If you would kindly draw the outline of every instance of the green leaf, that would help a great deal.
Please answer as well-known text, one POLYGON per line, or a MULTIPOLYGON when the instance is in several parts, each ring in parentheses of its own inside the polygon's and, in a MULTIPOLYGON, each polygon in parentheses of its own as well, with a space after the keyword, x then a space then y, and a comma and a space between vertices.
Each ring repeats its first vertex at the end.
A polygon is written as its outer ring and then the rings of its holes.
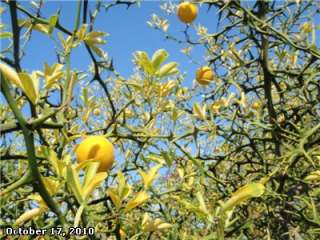
POLYGON ((85 168, 85 172, 83 184, 83 189, 87 188, 87 187, 90 183, 93 178, 94 178, 97 173, 98 167, 99 169, 100 161, 90 161, 86 167, 85 168))
POLYGON ((81 216, 85 207, 85 204, 81 204, 76 213, 74 221, 74 227, 78 227, 81 219, 81 216))
POLYGON ((304 180, 306 181, 313 182, 311 181, 320 182, 320 170, 316 170, 318 171, 311 172, 307 177, 306 176, 304 180))
POLYGON ((48 33, 51 34, 53 31, 57 23, 58 19, 58 14, 54 14, 56 15, 52 15, 49 19, 49 29, 48 33))
POLYGON ((23 90, 33 104, 36 104, 39 98, 39 80, 36 75, 37 74, 33 73, 30 75, 24 72, 20 72, 22 73, 18 73, 19 78, 20 78, 23 90))
POLYGON ((201 218, 206 218, 207 214, 206 212, 205 212, 200 208, 194 204, 186 200, 180 199, 176 199, 183 205, 184 205, 185 208, 199 216, 201 218))
POLYGON ((179 73, 179 70, 177 68, 178 64, 175 62, 171 62, 169 63, 168 63, 161 67, 160 70, 158 70, 156 74, 161 78, 165 77, 179 73))
POLYGON ((20 80, 19 76, 15 70, 6 64, 0 63, 0 71, 3 75, 10 83, 22 88, 21 80, 20 80))
POLYGON ((0 39, 9 38, 13 37, 12 36, 12 33, 10 32, 0 32, 0 39))
POLYGON ((147 172, 147 173, 141 170, 139 170, 139 174, 140 174, 143 180, 144 184, 144 188, 147 189, 151 186, 153 181, 154 181, 157 176, 157 174, 158 170, 163 166, 159 164, 160 165, 157 165, 151 168, 149 172, 147 172))
POLYGON ((167 166, 171 166, 173 162, 173 157, 171 151, 170 153, 163 151, 162 150, 161 154, 167 165, 167 166))
POLYGON ((119 209, 120 209, 122 201, 121 200, 118 194, 118 189, 116 188, 109 188, 107 191, 108 196, 110 197, 112 202, 118 210, 119 209))
POLYGON ((137 194, 133 199, 128 202, 125 208, 125 212, 127 212, 141 205, 147 201, 150 197, 149 196, 145 191, 142 191, 138 193, 137 194))
POLYGON ((203 196, 201 192, 197 192, 196 196, 199 203, 199 209, 203 212, 207 214, 209 214, 209 212, 205 203, 203 196))
POLYGON ((150 153, 147 157, 146 155, 146 159, 150 160, 151 161, 157 162, 157 163, 161 164, 165 163, 165 162, 163 157, 158 155, 159 154, 150 153))
POLYGON ((79 179, 78 174, 74 167, 70 164, 67 167, 67 182, 68 186, 75 196, 79 204, 80 202, 80 205, 83 201, 83 194, 79 179))
POLYGON ((160 67, 163 62, 167 59, 169 55, 167 51, 163 49, 160 49, 158 50, 153 54, 151 62, 152 62, 153 67, 155 71, 159 70, 160 67))
POLYGON ((84 189, 83 187, 84 196, 84 198, 86 201, 95 189, 97 187, 103 182, 108 175, 106 172, 100 172, 96 174, 90 182, 84 189))
POLYGON ((128 197, 131 191, 130 185, 127 183, 125 178, 122 172, 119 171, 117 174, 118 188, 118 193, 121 200, 121 201, 128 197))
POLYGON ((233 193, 231 198, 222 205, 222 211, 225 211, 223 212, 230 210, 237 205, 251 198, 258 197, 259 197, 264 193, 265 189, 264 185, 260 183, 250 183, 240 188, 235 192, 233 193))
POLYGON ((32 219, 34 219, 38 216, 42 214, 45 210, 46 209, 40 208, 34 208, 36 209, 29 210, 24 213, 16 220, 14 225, 17 226, 22 225, 23 223, 32 219))
POLYGON ((196 102, 193 106, 193 115, 198 118, 202 120, 206 120, 206 105, 201 106, 197 103, 196 102))
POLYGON ((152 64, 146 52, 142 51, 137 51, 135 54, 135 61, 138 66, 142 68, 145 73, 150 74, 150 75, 154 73, 154 69, 152 64))
POLYGON ((50 67, 46 62, 44 65, 44 70, 43 74, 45 79, 45 87, 46 89, 50 89, 60 78, 62 78, 64 73, 61 71, 63 67, 63 65, 61 64, 55 64, 50 67))

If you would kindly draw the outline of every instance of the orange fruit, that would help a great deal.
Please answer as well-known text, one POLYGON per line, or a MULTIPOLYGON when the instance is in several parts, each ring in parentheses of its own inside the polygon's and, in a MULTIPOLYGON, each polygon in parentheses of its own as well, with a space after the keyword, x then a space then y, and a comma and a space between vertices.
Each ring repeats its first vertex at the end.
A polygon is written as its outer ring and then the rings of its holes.
POLYGON ((99 116, 100 114, 100 109, 97 108, 93 110, 93 114, 96 116, 99 116))
POLYGON ((258 101, 257 101, 252 104, 252 108, 255 110, 259 110, 261 106, 261 103, 258 101))
POLYGON ((193 22, 196 18, 198 13, 198 9, 196 5, 189 2, 181 2, 178 7, 177 14, 180 20, 185 23, 188 24, 193 22))
POLYGON ((203 66, 198 69, 196 73, 196 78, 197 82, 201 85, 208 85, 214 78, 214 74, 211 68, 207 66, 203 66))
POLYGON ((93 159, 98 160, 100 161, 100 165, 98 169, 98 172, 105 172, 109 170, 112 166, 114 162, 114 152, 112 143, 109 141, 103 136, 96 135, 98 136, 89 136, 84 139, 77 147, 75 151, 77 161, 80 163, 86 160, 93 159))

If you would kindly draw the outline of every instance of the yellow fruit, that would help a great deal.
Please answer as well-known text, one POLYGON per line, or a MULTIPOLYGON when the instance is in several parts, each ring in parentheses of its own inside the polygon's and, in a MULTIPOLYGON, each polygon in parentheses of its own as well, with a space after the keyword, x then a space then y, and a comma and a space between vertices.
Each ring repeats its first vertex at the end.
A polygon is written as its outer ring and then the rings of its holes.
POLYGON ((99 116, 100 114, 100 109, 96 108, 97 109, 94 109, 93 113, 95 116, 99 116))
POLYGON ((196 79, 199 84, 204 85, 208 85, 214 78, 214 74, 210 67, 207 66, 203 66, 198 69, 196 73, 196 79))
POLYGON ((99 172, 105 172, 111 168, 113 164, 114 160, 114 152, 112 143, 109 141, 103 136, 89 136, 83 140, 77 147, 75 151, 78 163, 80 163, 86 160, 93 159, 98 160, 100 161, 100 165, 98 171, 99 172))
POLYGON ((259 102, 255 102, 252 104, 252 108, 255 110, 259 110, 261 106, 261 103, 259 102))
POLYGON ((180 4, 179 4, 177 12, 177 14, 179 18, 182 22, 187 23, 187 24, 192 22, 196 19, 198 12, 197 6, 189 2, 184 2, 180 4))

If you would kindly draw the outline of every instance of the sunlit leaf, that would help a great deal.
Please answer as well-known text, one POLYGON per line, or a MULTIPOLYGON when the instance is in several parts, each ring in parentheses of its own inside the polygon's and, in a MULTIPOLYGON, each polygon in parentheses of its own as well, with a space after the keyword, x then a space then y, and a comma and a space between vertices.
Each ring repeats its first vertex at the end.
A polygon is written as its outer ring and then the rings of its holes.
POLYGON ((126 181, 124 175, 119 171, 117 175, 118 187, 118 191, 120 199, 123 200, 126 198, 127 198, 131 191, 131 189, 129 185, 126 181))
POLYGON ((142 224, 142 230, 145 232, 153 232, 162 230, 167 229, 172 227, 172 225, 163 221, 164 220, 158 219, 160 218, 155 219, 151 219, 147 213, 145 213, 143 217, 142 224))
POLYGON ((127 212, 141 205, 147 201, 150 197, 149 196, 145 191, 142 191, 138 193, 137 194, 133 199, 128 202, 125 208, 125 212, 127 212))
POLYGON ((149 74, 153 74, 154 73, 154 69, 152 63, 149 58, 146 52, 141 51, 137 51, 134 56, 135 56, 135 61, 138 66, 143 69, 143 71, 149 74))
POLYGON ((55 179, 52 177, 42 177, 43 182, 45 186, 45 187, 50 195, 54 195, 59 191, 60 185, 59 181, 55 179))
POLYGON ((107 191, 108 196, 110 197, 112 202, 118 210, 119 208, 120 210, 121 204, 121 200, 118 194, 118 189, 116 188, 112 188, 110 187, 107 191))
POLYGON ((153 54, 152 59, 151 61, 154 69, 156 71, 160 68, 161 64, 167 59, 169 55, 167 51, 163 49, 160 49, 158 50, 153 54))
POLYGON ((201 192, 197 192, 196 196, 199 203, 199 209, 202 209, 200 210, 207 214, 209 214, 209 212, 205 203, 203 196, 201 192))
POLYGON ((240 188, 235 192, 232 195, 230 199, 225 202, 222 206, 222 211, 227 211, 238 205, 251 198, 258 197, 259 197, 264 193, 265 189, 264 185, 260 183, 250 183, 240 188))
POLYGON ((18 73, 18 75, 21 81, 21 83, 23 90, 33 104, 36 104, 39 98, 39 80, 35 72, 30 75, 25 72, 20 72, 22 73, 18 73))
POLYGON ((159 169, 160 169, 162 165, 157 165, 153 167, 152 167, 147 173, 141 170, 139 170, 139 174, 140 174, 143 180, 144 184, 144 188, 147 189, 152 185, 152 183, 157 176, 157 173, 159 169))
POLYGON ((306 176, 304 180, 307 181, 313 182, 312 181, 318 182, 316 181, 320 182, 320 170, 316 170, 318 171, 311 172, 307 177, 306 176))
POLYGON ((163 66, 158 70, 156 74, 161 78, 165 77, 179 73, 179 70, 177 68, 178 64, 175 62, 172 62, 168 63, 163 66))
POLYGON ((0 64, 0 68, 1 74, 3 74, 9 82, 17 86, 18 87, 22 87, 21 81, 18 74, 17 73, 14 69, 5 64, 1 63, 0 64))
POLYGON ((37 208, 27 211, 20 216, 15 222, 14 224, 17 226, 21 225, 27 221, 28 221, 37 217, 38 216, 40 216, 45 210, 42 208, 37 208))
POLYGON ((196 103, 193 106, 193 115, 198 118, 202 120, 206 120, 206 105, 200 106, 200 104, 196 103))
POLYGON ((78 173, 75 169, 70 163, 67 167, 66 175, 67 179, 67 183, 71 191, 72 191, 76 198, 79 203, 82 203, 84 199, 83 198, 83 194, 80 182, 78 175, 78 173))
POLYGON ((84 199, 87 199, 95 189, 95 188, 101 184, 108 175, 106 172, 100 172, 96 174, 88 185, 83 189, 84 195, 84 199))
POLYGON ((50 67, 46 62, 44 66, 44 70, 43 74, 45 79, 45 88, 49 89, 65 74, 61 71, 63 67, 63 65, 61 64, 55 64, 50 67))
POLYGON ((13 37, 12 36, 12 33, 10 32, 0 32, 0 39, 9 38, 13 37))

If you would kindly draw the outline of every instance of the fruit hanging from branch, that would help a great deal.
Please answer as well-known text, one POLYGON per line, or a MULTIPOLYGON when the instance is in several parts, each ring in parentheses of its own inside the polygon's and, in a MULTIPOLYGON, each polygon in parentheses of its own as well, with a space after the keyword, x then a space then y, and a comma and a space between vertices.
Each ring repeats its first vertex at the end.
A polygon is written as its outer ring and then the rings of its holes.
POLYGON ((198 9, 196 5, 192 3, 188 2, 183 2, 179 4, 177 12, 178 18, 183 22, 187 24, 189 24, 193 22, 196 18, 198 13, 198 9))
POLYGON ((114 152, 112 143, 109 141, 103 136, 88 136, 78 145, 75 151, 78 163, 91 159, 94 159, 100 161, 100 165, 98 169, 98 172, 105 172, 109 170, 112 166, 114 162, 114 152))
POLYGON ((211 68, 207 66, 203 66, 198 69, 196 73, 196 81, 201 85, 208 85, 214 78, 214 74, 211 68))

